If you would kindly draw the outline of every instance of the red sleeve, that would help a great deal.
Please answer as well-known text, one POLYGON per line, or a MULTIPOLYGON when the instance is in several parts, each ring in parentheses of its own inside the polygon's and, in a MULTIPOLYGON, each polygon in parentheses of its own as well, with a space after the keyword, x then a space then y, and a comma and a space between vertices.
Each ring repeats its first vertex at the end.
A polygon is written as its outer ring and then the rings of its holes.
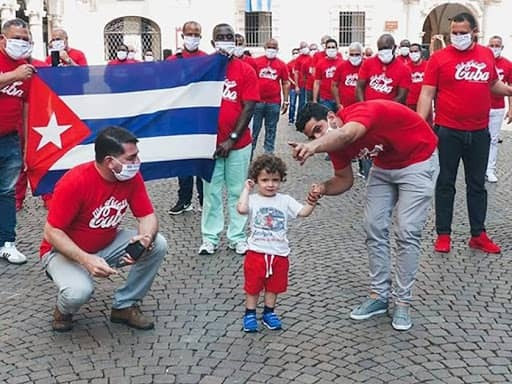
POLYGON ((366 60, 365 59, 359 69, 358 78, 360 80, 368 80, 369 74, 369 62, 366 60))
POLYGON ((244 64, 244 79, 243 88, 241 94, 241 101, 260 101, 260 96, 258 79, 256 75, 256 71, 249 65, 244 64))
POLYGON ((316 65, 315 66, 315 74, 314 76, 315 80, 322 80, 323 70, 322 61, 318 61, 316 65))
POLYGON ((133 190, 129 202, 130 208, 133 214, 137 218, 144 217, 154 212, 152 204, 146 190, 143 179, 139 172, 134 179, 133 186, 133 190))
POLYGON ((282 62, 281 65, 281 77, 282 81, 288 81, 289 79, 288 67, 287 67, 286 63, 282 62))
POLYGON ((507 65, 508 65, 507 69, 508 71, 507 75, 504 79, 508 84, 512 84, 512 62, 508 61, 507 60, 507 65))
POLYGON ((87 61, 85 55, 81 52, 80 51, 77 58, 78 59, 74 61, 81 66, 87 66, 87 61))
POLYGON ((351 163, 351 159, 346 157, 345 153, 342 151, 339 151, 335 152, 329 152, 328 154, 334 169, 337 170, 343 169, 350 165, 351 163))
POLYGON ((400 88, 404 88, 408 89, 411 87, 412 83, 412 75, 411 71, 408 66, 403 65, 402 75, 398 85, 399 85, 400 88))
POLYGON ((438 85, 439 67, 437 57, 437 55, 433 55, 430 59, 427 64, 425 71, 423 85, 427 85, 437 87, 438 85))
POLYGON ((495 70, 491 70, 491 82, 493 82, 497 80, 499 80, 498 69, 496 66, 495 62, 493 62, 493 69, 495 70))
POLYGON ((64 175, 58 183, 57 183, 52 196, 52 203, 49 210, 47 220, 49 224, 58 229, 65 230, 74 220, 79 213, 83 196, 87 189, 82 187, 79 182, 82 178, 69 177, 68 175, 64 175))

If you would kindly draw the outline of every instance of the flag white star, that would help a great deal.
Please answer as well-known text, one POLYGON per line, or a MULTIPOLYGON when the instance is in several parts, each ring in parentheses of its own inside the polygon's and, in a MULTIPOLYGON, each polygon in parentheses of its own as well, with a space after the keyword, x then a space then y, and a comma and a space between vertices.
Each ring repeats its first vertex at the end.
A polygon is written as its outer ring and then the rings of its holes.
POLYGON ((32 127, 36 132, 41 135, 41 139, 37 148, 36 151, 40 149, 48 143, 52 143, 60 149, 62 148, 61 134, 73 126, 71 125, 59 125, 56 116, 53 112, 47 126, 41 127, 32 127))

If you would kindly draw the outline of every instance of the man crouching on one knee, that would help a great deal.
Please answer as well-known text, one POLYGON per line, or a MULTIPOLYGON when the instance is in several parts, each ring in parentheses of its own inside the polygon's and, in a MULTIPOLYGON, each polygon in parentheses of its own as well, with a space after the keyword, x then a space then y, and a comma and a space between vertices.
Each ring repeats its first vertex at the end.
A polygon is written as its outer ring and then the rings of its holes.
POLYGON ((139 170, 140 162, 136 136, 123 128, 114 126, 106 128, 99 133, 95 141, 95 160, 77 166, 69 170, 56 185, 44 232, 44 237, 40 249, 41 260, 47 273, 59 288, 52 326, 55 331, 62 332, 72 330, 72 317, 90 298, 94 290, 93 277, 105 278, 118 273, 115 268, 122 265, 133 264, 125 282, 114 294, 110 318, 112 322, 123 323, 138 329, 154 329, 154 322, 140 311, 138 304, 149 290, 167 251, 167 242, 158 232, 158 221, 139 170), (129 207, 138 222, 138 228, 134 230, 118 229, 119 225, 129 207), (126 247, 131 244, 134 252, 127 253, 126 247))

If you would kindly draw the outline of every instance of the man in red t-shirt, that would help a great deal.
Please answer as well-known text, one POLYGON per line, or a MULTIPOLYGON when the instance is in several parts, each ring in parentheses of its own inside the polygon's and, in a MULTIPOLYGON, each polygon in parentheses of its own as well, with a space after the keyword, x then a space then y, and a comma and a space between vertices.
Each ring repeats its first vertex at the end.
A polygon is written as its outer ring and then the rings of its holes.
POLYGON ((235 36, 235 43, 234 56, 245 62, 250 65, 256 70, 254 59, 250 54, 250 51, 248 51, 246 46, 245 45, 245 38, 242 34, 236 33, 235 36))
POLYGON ((140 164, 137 140, 131 132, 119 127, 108 127, 100 132, 95 140, 95 160, 74 167, 61 178, 56 185, 44 230, 44 238, 40 247, 40 257, 46 272, 57 286, 59 291, 52 326, 55 331, 64 332, 72 329, 72 317, 90 298, 94 289, 93 277, 106 278, 119 272, 114 268, 127 264, 133 264, 125 282, 115 293, 110 318, 112 322, 123 323, 138 329, 154 329, 154 322, 142 314, 137 304, 149 290, 167 251, 167 242, 158 232, 158 221, 139 170, 140 164), (120 224, 129 207, 138 222, 137 230, 119 229, 120 224), (137 247, 137 253, 129 253, 127 248, 130 243, 137 247))
POLYGON ((403 64, 408 65, 410 62, 410 58, 409 56, 411 44, 409 40, 405 39, 404 39, 400 41, 398 51, 397 59, 403 63, 403 64))
MULTIPOLYGON (((83 52, 79 50, 69 47, 68 38, 67 32, 60 28, 53 30, 51 34, 51 39, 49 44, 49 48, 50 52, 55 51, 59 52, 60 65, 65 66, 86 66, 87 62, 86 58, 83 52)), ((50 54, 46 59, 46 63, 50 65, 52 64, 52 58, 50 54)))
MULTIPOLYGON (((188 21, 183 24, 182 30, 183 48, 174 55, 170 56, 165 60, 172 61, 178 59, 183 59, 203 56, 207 54, 198 48, 202 37, 202 27, 197 21, 188 21)), ((194 176, 182 176, 178 178, 179 189, 178 187, 178 198, 176 203, 167 211, 171 215, 178 215, 193 209, 192 203, 194 183, 194 176)), ((196 189, 198 194, 199 206, 199 210, 202 210, 203 200, 203 183, 201 177, 196 176, 196 189)))
POLYGON ((258 82, 255 70, 248 64, 232 56, 235 48, 235 34, 233 28, 229 25, 224 23, 214 26, 212 44, 218 53, 229 56, 218 121, 217 148, 213 155, 216 159, 213 173, 210 182, 204 181, 204 201, 201 222, 202 242, 198 253, 202 255, 210 255, 216 252, 220 239, 220 235, 224 228, 223 189, 227 189, 227 208, 229 212, 229 221, 227 231, 228 247, 235 250, 239 254, 245 254, 247 247, 245 230, 246 216, 240 215, 236 209, 238 199, 244 187, 252 150, 251 135, 248 125, 253 115, 255 105, 260 97, 258 82))
POLYGON ((315 67, 318 59, 324 55, 324 53, 319 51, 316 43, 309 44, 309 54, 306 60, 303 61, 300 70, 300 74, 304 81, 303 85, 305 90, 305 102, 309 102, 313 100, 313 86, 315 75, 315 67))
MULTIPOLYGON (((497 160, 499 135, 505 114, 505 101, 503 96, 498 96, 491 94, 491 107, 489 117, 489 123, 490 143, 489 156, 486 173, 486 177, 489 182, 493 183, 497 182, 496 169, 496 164, 497 160)), ((505 83, 512 84, 512 63, 502 56, 503 46, 503 42, 501 36, 491 36, 488 46, 493 52, 495 59, 499 79, 505 83)), ((512 98, 509 96, 508 101, 509 108, 507 114, 508 123, 512 122, 512 111, 511 104, 512 98)))
POLYGON ((16 223, 15 187, 22 164, 20 140, 19 132, 26 130, 26 124, 24 112, 29 90, 29 81, 35 71, 35 67, 27 62, 32 50, 32 43, 27 23, 19 18, 6 21, 1 29, 0 40, 0 216, 0 257, 13 264, 22 264, 26 262, 26 257, 16 249, 15 243, 16 235, 15 229, 16 223))
POLYGON ((410 73, 407 67, 394 56, 394 52, 396 48, 395 42, 393 36, 389 34, 382 34, 377 41, 378 52, 376 56, 364 60, 362 64, 359 72, 356 90, 356 96, 358 101, 377 99, 383 99, 392 100, 404 104, 406 100, 408 89, 410 85, 411 79, 410 73))
POLYGON ((289 104, 288 117, 289 125, 293 125, 295 122, 297 103, 298 98, 297 85, 295 82, 295 77, 294 72, 295 64, 296 60, 299 55, 299 49, 295 47, 292 51, 292 59, 287 63, 289 79, 290 83, 289 98, 289 104))
POLYGON ((356 102, 356 88, 358 77, 358 73, 363 60, 363 48, 360 42, 354 42, 350 44, 348 51, 349 55, 348 60, 342 62, 340 66, 336 69, 335 75, 332 82, 331 92, 336 104, 336 110, 346 107, 356 102))
POLYGON ((306 96, 306 87, 305 89, 306 81, 305 77, 302 71, 302 67, 305 62, 310 60, 310 50, 307 42, 301 41, 299 45, 299 56, 295 60, 295 64, 293 72, 294 74, 294 81, 296 85, 295 89, 298 95, 298 102, 297 109, 298 111, 307 103, 306 96))
POLYGON ((421 48, 420 44, 415 43, 410 45, 409 52, 409 57, 410 59, 407 65, 411 73, 411 85, 410 85, 406 100, 406 105, 413 110, 416 111, 417 104, 424 78, 424 73, 427 65, 427 61, 422 58, 421 48))
POLYGON ((139 62, 138 60, 129 57, 129 47, 125 44, 121 44, 118 48, 116 54, 116 58, 108 62, 107 65, 108 65, 131 64, 139 62))
POLYGON ((276 39, 270 39, 264 44, 265 52, 264 56, 259 57, 254 60, 260 93, 260 101, 256 104, 253 118, 252 141, 253 153, 257 145, 259 133, 264 121, 265 127, 265 137, 263 146, 265 153, 270 154, 274 153, 276 134, 280 113, 285 114, 289 106, 288 96, 290 84, 289 81, 288 68, 285 62, 277 58, 278 48, 278 43, 276 39))
POLYGON ((449 252, 451 248, 451 229, 455 191, 455 184, 460 161, 463 161, 467 186, 467 202, 471 233, 470 247, 489 253, 500 253, 500 247, 487 237, 485 230, 485 220, 487 209, 487 192, 485 186, 485 176, 488 160, 490 140, 488 127, 491 104, 491 91, 497 94, 508 96, 512 95, 512 88, 499 81, 494 58, 491 50, 476 43, 478 28, 474 16, 468 13, 460 13, 451 19, 451 45, 436 52, 429 60, 425 73, 424 84, 421 91, 417 109, 418 113, 426 119, 432 107, 432 101, 436 96, 435 126, 439 139, 440 174, 436 187, 436 230, 438 235, 434 247, 437 252, 449 252))
POLYGON ((371 280, 370 297, 351 312, 351 318, 358 320, 367 319, 377 314, 386 313, 391 292, 391 263, 389 235, 393 210, 396 206, 398 247, 396 261, 396 285, 394 291, 396 301, 392 325, 396 330, 408 330, 412 325, 410 306, 413 285, 420 261, 421 235, 431 204, 438 168, 438 160, 436 148, 437 138, 428 124, 406 106, 387 100, 372 100, 351 105, 339 111, 337 115, 318 104, 308 104, 301 112, 296 122, 297 129, 313 140, 307 143, 290 142, 294 158, 303 164, 308 158, 316 153, 328 152, 334 168, 334 177, 317 185, 313 192, 323 195, 341 195, 353 186, 351 159, 359 157, 374 158, 374 166, 369 176, 367 187, 367 200, 365 212, 365 223, 371 280))
POLYGON ((336 111, 336 106, 335 101, 332 95, 331 85, 336 75, 337 68, 343 63, 343 59, 339 58, 338 45, 336 40, 330 38, 325 41, 325 50, 322 57, 318 58, 315 68, 315 78, 313 86, 313 102, 318 102, 331 110, 336 111))

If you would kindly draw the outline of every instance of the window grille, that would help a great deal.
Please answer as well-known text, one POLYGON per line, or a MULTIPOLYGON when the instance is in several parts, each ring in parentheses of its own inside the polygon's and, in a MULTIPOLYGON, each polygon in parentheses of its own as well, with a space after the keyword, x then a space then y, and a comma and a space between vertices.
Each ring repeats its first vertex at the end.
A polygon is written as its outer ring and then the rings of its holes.
POLYGON ((256 47, 263 46, 268 39, 272 38, 272 12, 245 12, 245 33, 246 45, 249 47, 256 47))
POLYGON ((342 11, 339 15, 339 46, 349 46, 353 42, 357 41, 364 45, 365 43, 365 12, 352 12, 342 11))

